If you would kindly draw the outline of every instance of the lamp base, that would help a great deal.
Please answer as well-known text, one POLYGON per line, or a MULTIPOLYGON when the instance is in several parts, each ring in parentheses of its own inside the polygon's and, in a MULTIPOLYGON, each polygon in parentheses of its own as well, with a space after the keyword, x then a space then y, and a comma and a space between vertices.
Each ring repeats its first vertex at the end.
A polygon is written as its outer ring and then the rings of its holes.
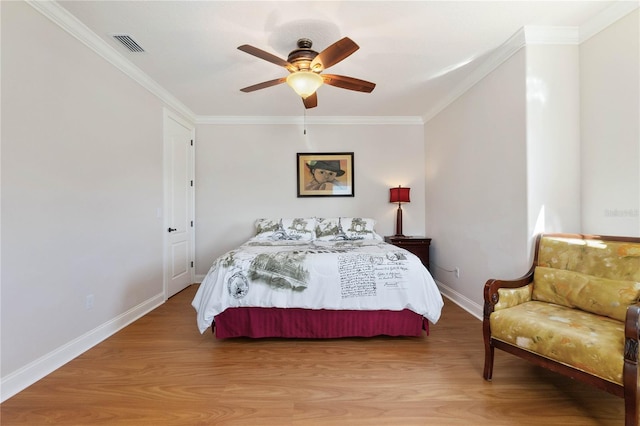
POLYGON ((404 237, 402 227, 402 210, 399 202, 396 220, 396 232, 394 236, 397 237, 404 237))

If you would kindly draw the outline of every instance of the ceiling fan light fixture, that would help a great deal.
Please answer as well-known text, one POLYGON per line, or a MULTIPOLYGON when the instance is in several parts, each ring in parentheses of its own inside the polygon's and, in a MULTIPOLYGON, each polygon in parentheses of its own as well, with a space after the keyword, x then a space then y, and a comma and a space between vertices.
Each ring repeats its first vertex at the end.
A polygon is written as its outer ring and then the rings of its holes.
POLYGON ((287 76, 286 81, 289 86, 300 96, 305 99, 313 94, 323 83, 323 78, 317 73, 310 71, 298 71, 292 73, 287 76))

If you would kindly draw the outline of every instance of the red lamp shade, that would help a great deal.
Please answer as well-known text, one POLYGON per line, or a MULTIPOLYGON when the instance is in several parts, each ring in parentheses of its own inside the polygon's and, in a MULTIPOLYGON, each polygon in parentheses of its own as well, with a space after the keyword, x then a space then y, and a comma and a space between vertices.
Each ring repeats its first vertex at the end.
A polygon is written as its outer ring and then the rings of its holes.
POLYGON ((410 202, 410 188, 407 188, 399 186, 395 188, 390 188, 390 203, 406 203, 410 202))

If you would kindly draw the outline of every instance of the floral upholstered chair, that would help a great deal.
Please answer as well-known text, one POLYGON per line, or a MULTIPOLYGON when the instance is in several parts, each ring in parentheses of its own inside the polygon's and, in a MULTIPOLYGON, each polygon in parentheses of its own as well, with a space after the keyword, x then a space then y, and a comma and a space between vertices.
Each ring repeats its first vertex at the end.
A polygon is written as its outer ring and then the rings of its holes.
POLYGON ((526 359, 546 368, 597 387, 625 399, 625 411, 626 425, 638 425, 638 350, 640 319, 640 238, 612 237, 571 234, 544 234, 537 237, 533 265, 523 277, 513 280, 490 279, 485 285, 483 330, 485 346, 484 379, 492 380, 494 347, 526 359))

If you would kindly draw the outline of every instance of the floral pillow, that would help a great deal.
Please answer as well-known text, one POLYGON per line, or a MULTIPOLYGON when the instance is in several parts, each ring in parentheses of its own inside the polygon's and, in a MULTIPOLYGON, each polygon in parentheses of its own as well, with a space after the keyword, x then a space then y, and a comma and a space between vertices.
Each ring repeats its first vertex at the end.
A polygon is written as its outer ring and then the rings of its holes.
POLYGON ((311 241, 315 239, 315 228, 316 222, 315 218, 280 218, 278 219, 258 219, 255 224, 256 230, 255 240, 270 241, 311 241))
POLYGON ((315 233, 317 240, 322 241, 360 240, 377 240, 382 241, 382 237, 375 232, 374 227, 376 220, 369 218, 341 217, 335 218, 316 218, 315 233))

